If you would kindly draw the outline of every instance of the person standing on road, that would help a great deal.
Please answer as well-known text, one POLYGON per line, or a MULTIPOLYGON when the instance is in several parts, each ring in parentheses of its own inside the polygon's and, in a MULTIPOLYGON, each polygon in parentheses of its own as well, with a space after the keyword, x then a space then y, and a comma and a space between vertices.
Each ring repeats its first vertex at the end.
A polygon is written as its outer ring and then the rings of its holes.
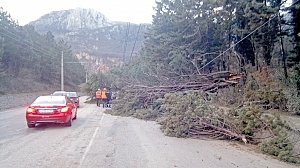
POLYGON ((101 95, 102 93, 100 87, 96 92, 96 96, 97 106, 100 106, 101 102, 101 95))
POLYGON ((108 88, 106 93, 107 99, 107 107, 111 107, 110 106, 112 99, 112 93, 110 89, 111 88, 108 88))
POLYGON ((101 96, 103 103, 103 108, 105 108, 107 104, 107 100, 106 91, 107 91, 105 87, 101 92, 101 96))

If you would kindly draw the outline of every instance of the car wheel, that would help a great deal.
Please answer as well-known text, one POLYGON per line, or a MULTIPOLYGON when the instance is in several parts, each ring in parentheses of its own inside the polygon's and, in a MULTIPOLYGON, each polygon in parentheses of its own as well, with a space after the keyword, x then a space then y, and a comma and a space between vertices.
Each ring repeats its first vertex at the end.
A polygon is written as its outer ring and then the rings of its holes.
POLYGON ((27 123, 28 128, 34 128, 35 126, 35 124, 33 123, 27 123))
POLYGON ((70 118, 70 119, 66 124, 67 127, 71 127, 72 125, 72 118, 70 118))
POLYGON ((76 109, 75 117, 72 119, 76 120, 77 118, 77 111, 76 109))

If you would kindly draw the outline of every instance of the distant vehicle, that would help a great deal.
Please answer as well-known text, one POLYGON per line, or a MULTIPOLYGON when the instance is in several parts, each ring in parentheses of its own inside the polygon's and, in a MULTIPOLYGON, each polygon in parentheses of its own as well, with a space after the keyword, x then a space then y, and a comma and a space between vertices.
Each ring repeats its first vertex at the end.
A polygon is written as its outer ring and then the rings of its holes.
POLYGON ((59 91, 56 91, 50 95, 59 96, 68 96, 76 105, 78 109, 79 107, 79 97, 77 93, 78 92, 73 92, 59 91))
POLYGON ((67 96, 76 104, 77 108, 79 108, 79 97, 77 93, 78 92, 67 92, 67 96))
POLYGON ((56 91, 50 95, 59 96, 68 96, 68 92, 64 91, 56 91))
POLYGON ((75 104, 66 96, 54 96, 51 95, 47 96, 40 96, 27 108, 26 113, 27 127, 31 128, 35 127, 37 123, 62 123, 66 125, 67 126, 72 126, 72 120, 77 118, 77 109, 75 104))

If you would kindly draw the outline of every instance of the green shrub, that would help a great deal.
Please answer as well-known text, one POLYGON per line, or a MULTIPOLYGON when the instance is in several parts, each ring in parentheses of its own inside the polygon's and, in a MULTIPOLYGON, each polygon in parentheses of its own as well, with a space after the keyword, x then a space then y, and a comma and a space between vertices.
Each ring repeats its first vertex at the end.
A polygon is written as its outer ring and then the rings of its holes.
POLYGON ((160 105, 159 99, 154 99, 154 103, 150 105, 147 103, 145 104, 144 100, 145 97, 141 95, 134 96, 126 93, 123 91, 119 91, 121 92, 117 95, 118 99, 114 100, 113 105, 111 110, 105 111, 113 115, 128 116, 130 116, 141 119, 148 120, 155 120, 161 115, 159 111, 160 105))
POLYGON ((287 110, 292 113, 300 115, 300 94, 299 96, 296 88, 289 88, 291 89, 287 90, 285 94, 287 98, 287 110))
POLYGON ((298 163, 300 159, 293 156, 294 155, 293 151, 294 147, 292 143, 290 142, 287 131, 288 126, 287 126, 285 122, 283 122, 277 114, 277 116, 267 115, 269 116, 265 116, 265 119, 268 124, 272 130, 274 134, 274 137, 268 139, 259 144, 259 146, 262 152, 272 155, 282 160, 287 162, 298 163))
POLYGON ((204 117, 213 116, 214 110, 210 108, 203 98, 203 92, 189 91, 187 92, 182 92, 166 94, 162 102, 161 110, 163 111, 164 115, 163 119, 160 122, 162 131, 167 135, 171 136, 180 137, 190 137, 189 130, 197 124, 195 121, 199 120, 199 117, 204 117))
POLYGON ((254 135, 257 131, 259 129, 262 127, 262 120, 261 122, 262 111, 255 107, 250 106, 246 106, 238 109, 232 109, 229 114, 229 117, 233 119, 232 120, 234 124, 241 133, 245 135, 254 136, 254 135))
MULTIPOLYGON (((293 146, 287 136, 287 130, 288 126, 281 120, 279 116, 265 113, 257 106, 245 106, 229 110, 229 112, 225 112, 216 107, 213 106, 210 101, 207 101, 204 93, 197 91, 185 91, 187 92, 166 93, 163 98, 154 98, 153 103, 149 106, 144 106, 144 97, 139 96, 135 97, 131 97, 127 94, 119 95, 117 96, 122 98, 113 106, 112 110, 107 110, 107 112, 115 115, 130 116, 146 120, 157 120, 161 126, 161 130, 165 135, 179 137, 192 137, 196 135, 194 131, 200 131, 200 135, 204 133, 212 132, 212 138, 214 135, 214 131, 218 132, 211 127, 207 127, 201 124, 204 122, 216 127, 228 130, 240 135, 245 135, 249 143, 260 143, 259 146, 262 152, 278 157, 281 160, 289 162, 297 162, 297 158, 293 157, 293 146), (274 136, 267 139, 261 142, 261 138, 265 139, 265 134, 270 135, 274 134, 274 136)), ((271 96, 269 91, 266 95, 271 96)))
POLYGON ((276 136, 276 137, 262 143, 259 146, 262 152, 278 157, 281 160, 294 163, 298 162, 296 158, 293 155, 293 147, 292 143, 288 139, 286 134, 282 132, 282 133, 276 136))

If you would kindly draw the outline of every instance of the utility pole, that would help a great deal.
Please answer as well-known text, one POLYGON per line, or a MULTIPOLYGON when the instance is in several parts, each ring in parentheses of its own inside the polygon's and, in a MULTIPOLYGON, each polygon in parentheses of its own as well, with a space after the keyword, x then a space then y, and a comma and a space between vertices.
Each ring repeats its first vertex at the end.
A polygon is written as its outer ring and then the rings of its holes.
POLYGON ((61 53, 61 91, 64 91, 64 63, 63 60, 64 62, 63 50, 61 53))
MULTIPOLYGON (((90 62, 64 62, 63 57, 63 51, 62 54, 62 58, 61 63, 62 61, 61 70, 61 74, 65 73, 63 72, 64 66, 64 64, 87 64, 90 62)), ((64 86, 64 79, 62 74, 61 83, 61 87, 62 85, 61 89, 63 90, 64 89, 63 84, 64 86)), ((88 71, 86 68, 85 76, 86 84, 88 80, 88 71)))
POLYGON ((131 61, 132 57, 135 47, 137 41, 138 35, 139 34, 141 27, 141 23, 138 28, 138 31, 137 31, 134 43, 131 54, 129 60, 130 61, 131 61))
POLYGON ((124 44, 123 57, 123 61, 125 64, 126 61, 126 57, 125 59, 126 55, 126 51, 128 38, 130 30, 130 22, 128 22, 127 25, 126 33, 125 35, 124 44))
POLYGON ((88 73, 86 69, 86 84, 88 81, 88 73))

